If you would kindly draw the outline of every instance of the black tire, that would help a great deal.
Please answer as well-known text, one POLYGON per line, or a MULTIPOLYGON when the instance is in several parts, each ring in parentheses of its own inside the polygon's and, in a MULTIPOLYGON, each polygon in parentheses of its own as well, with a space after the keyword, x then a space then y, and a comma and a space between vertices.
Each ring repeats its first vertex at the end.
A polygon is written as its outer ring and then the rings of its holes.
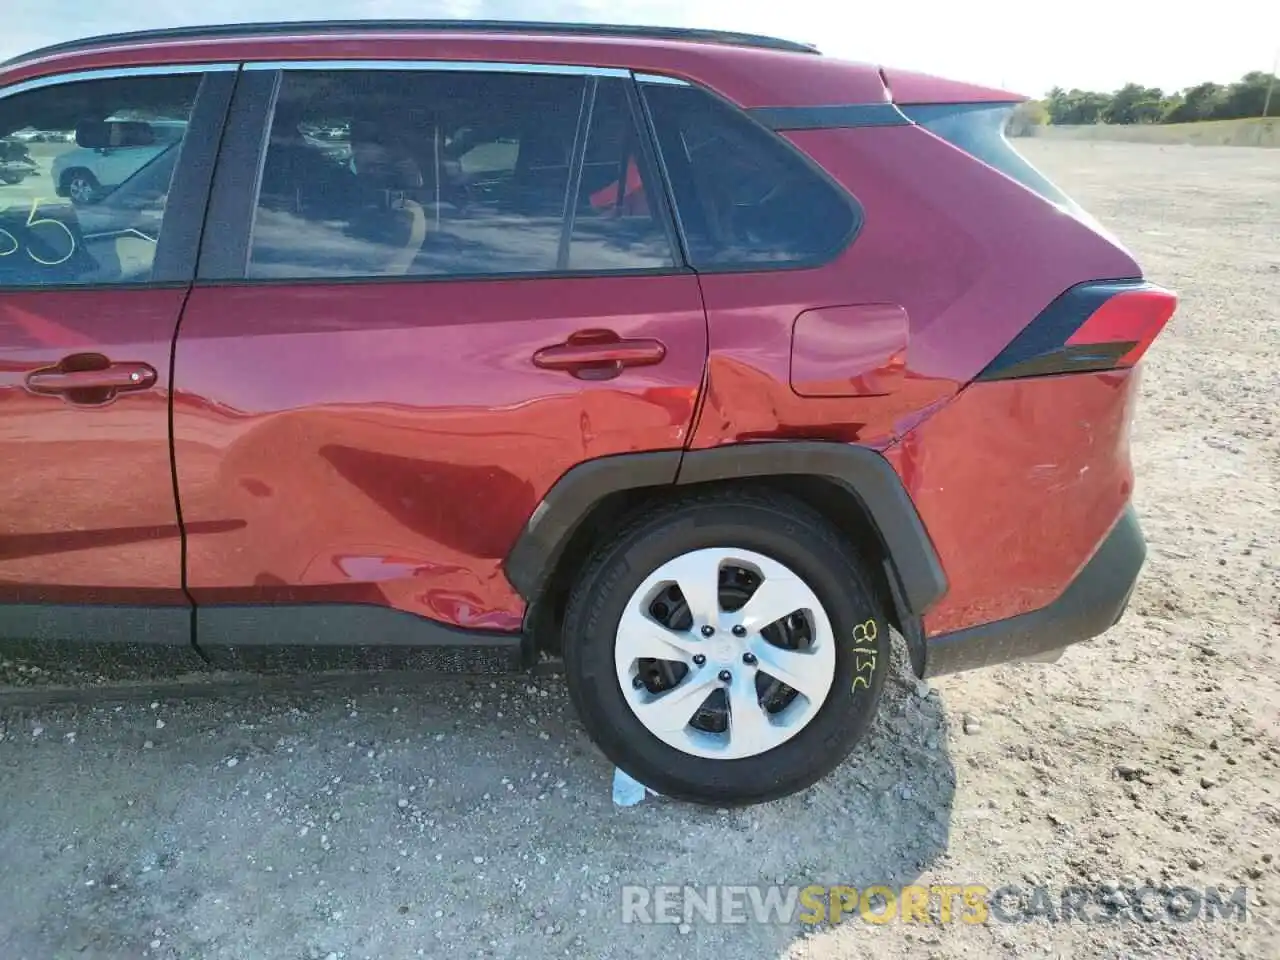
POLYGON ((88 170, 81 168, 74 168, 65 173, 62 178, 63 192, 75 205, 87 205, 96 202, 101 188, 95 176, 88 170), (76 187, 77 181, 83 182, 88 193, 81 193, 76 187))
POLYGON ((652 511, 634 521, 598 549, 586 563, 569 599, 564 624, 564 659, 569 693, 587 732, 608 758, 632 777, 667 797, 723 806, 762 802, 795 793, 823 778, 846 758, 872 724, 890 665, 889 628, 864 562, 819 514, 797 500, 773 492, 743 491, 699 495, 652 511), (615 634, 627 602, 646 577, 670 559, 707 546, 752 550, 784 564, 804 580, 823 606, 836 636, 835 681, 817 714, 793 738, 762 754, 729 761, 692 756, 658 739, 635 715, 620 689, 614 659, 615 634), (876 624, 874 639, 867 640, 869 620, 876 624), (860 624, 862 640, 853 639, 860 624))

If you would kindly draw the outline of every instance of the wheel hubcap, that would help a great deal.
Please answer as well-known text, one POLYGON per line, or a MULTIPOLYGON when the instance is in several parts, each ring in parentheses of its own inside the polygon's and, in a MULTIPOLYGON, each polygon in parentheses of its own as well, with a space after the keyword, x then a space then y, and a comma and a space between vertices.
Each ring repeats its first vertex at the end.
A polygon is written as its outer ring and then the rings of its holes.
POLYGON ((699 757, 733 759, 762 754, 796 735, 817 714, 829 692, 835 672, 835 644, 830 621, 815 594, 792 570, 760 553, 744 550, 714 548, 694 551, 672 559, 653 572, 632 594, 618 627, 614 656, 620 688, 633 712, 653 735, 681 751, 699 757))

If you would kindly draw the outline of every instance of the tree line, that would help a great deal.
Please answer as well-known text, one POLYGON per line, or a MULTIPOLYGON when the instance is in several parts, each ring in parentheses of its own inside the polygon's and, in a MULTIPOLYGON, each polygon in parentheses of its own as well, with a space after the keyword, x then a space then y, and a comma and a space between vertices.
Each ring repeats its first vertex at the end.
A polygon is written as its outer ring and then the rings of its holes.
POLYGON ((1280 85, 1272 73, 1252 71, 1230 85, 1207 82, 1176 92, 1168 93, 1158 88, 1131 83, 1111 93, 1054 87, 1043 100, 1027 104, 1023 114, 1024 122, 1062 124, 1124 124, 1179 123, 1263 116, 1269 86, 1275 84, 1268 113, 1280 116, 1280 85))

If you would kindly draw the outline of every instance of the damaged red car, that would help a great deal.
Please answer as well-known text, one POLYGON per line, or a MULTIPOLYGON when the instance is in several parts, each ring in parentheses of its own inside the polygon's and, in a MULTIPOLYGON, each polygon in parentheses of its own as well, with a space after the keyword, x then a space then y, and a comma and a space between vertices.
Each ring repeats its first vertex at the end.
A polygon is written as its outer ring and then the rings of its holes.
POLYGON ((199 669, 254 667, 305 651, 316 664, 500 671, 560 660, 585 730, 619 767, 663 794, 717 804, 761 801, 805 788, 839 764, 866 734, 890 668, 891 633, 900 634, 921 677, 1039 656, 1103 633, 1121 616, 1144 560, 1127 442, 1141 357, 1174 313, 1175 295, 1149 282, 1129 252, 1023 158, 1003 135, 1016 94, 828 56, 791 41, 710 31, 527 23, 362 21, 185 28, 97 38, 42 49, 0 65, 0 134, 56 132, 30 152, 42 175, 0 188, 0 634, 10 644, 112 644, 199 669))

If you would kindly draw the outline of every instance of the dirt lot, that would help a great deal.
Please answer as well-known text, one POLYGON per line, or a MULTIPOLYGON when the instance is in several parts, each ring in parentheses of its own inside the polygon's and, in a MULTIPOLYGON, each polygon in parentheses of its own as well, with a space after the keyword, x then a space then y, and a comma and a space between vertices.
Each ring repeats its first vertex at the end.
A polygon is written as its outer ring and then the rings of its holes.
POLYGON ((917 686, 905 677, 893 685, 872 743, 827 781, 801 797, 738 812, 705 811, 654 799, 624 810, 610 802, 610 770, 573 719, 560 681, 441 682, 416 690, 402 685, 0 712, 0 958, 209 958, 609 957, 638 955, 698 958, 1280 956, 1280 273, 1280 165, 1270 150, 1032 141, 1024 150, 1134 247, 1152 278, 1182 292, 1183 309, 1150 356, 1134 442, 1150 561, 1129 616, 1113 632, 1049 665, 1018 665, 917 686), (880 925, 856 921, 815 930, 783 925, 622 925, 622 884, 912 884, 1178 886, 1248 887, 1248 921, 880 925))

